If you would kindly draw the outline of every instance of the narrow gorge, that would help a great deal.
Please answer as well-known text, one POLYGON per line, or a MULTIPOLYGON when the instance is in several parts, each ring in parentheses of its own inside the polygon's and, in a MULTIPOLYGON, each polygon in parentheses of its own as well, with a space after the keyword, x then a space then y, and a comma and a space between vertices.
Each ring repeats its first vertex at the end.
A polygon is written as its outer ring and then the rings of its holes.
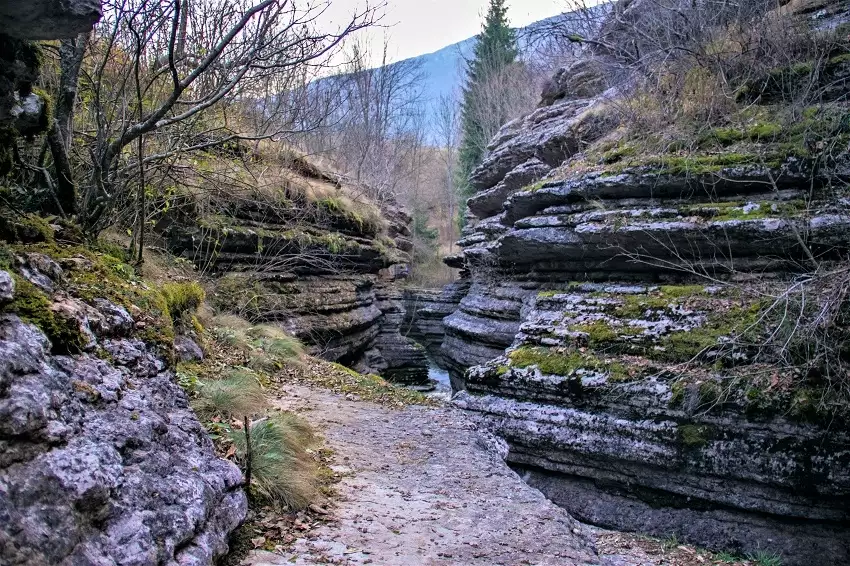
MULTIPOLYGON (((319 27, 324 6, 282 2, 8 1, 0 7, 0 517, 0 566, 544 565, 549 566, 826 566, 850 564, 850 23, 850 1, 828 0, 728 2, 623 0, 575 9, 539 43, 558 55, 506 66, 559 66, 533 102, 500 127, 467 178, 450 165, 438 177, 452 189, 448 229, 427 224, 445 212, 402 193, 395 157, 348 165, 358 176, 338 172, 342 146, 374 141, 338 133, 333 103, 351 113, 349 94, 319 92, 343 47, 382 19, 368 7, 335 35, 319 27), (358 175, 366 164, 382 171, 387 182, 374 187, 358 175), (440 237, 461 232, 458 243, 440 247, 440 237)), ((444 160, 461 146, 432 147, 386 125, 383 149, 397 146, 444 160)), ((505 2, 492 0, 485 31, 499 13, 506 34, 505 2)), ((348 76, 359 89, 372 89, 367 68, 348 76)))

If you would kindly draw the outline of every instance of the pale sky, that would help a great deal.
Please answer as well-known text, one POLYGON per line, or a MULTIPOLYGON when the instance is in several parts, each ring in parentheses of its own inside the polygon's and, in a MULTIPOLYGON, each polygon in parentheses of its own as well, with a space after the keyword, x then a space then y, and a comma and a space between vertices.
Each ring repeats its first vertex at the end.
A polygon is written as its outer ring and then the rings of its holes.
MULTIPOLYGON (((386 0, 387 4, 382 24, 388 26, 386 32, 389 38, 391 59, 395 61, 434 51, 479 33, 489 0, 386 0)), ((562 12, 567 2, 563 0, 509 0, 509 17, 512 27, 522 27, 533 22, 562 12)), ((340 24, 356 7, 364 7, 366 0, 331 0, 330 16, 340 24)), ((380 41, 382 30, 373 30, 371 35, 380 41)), ((370 5, 375 5, 381 0, 370 0, 370 5)))

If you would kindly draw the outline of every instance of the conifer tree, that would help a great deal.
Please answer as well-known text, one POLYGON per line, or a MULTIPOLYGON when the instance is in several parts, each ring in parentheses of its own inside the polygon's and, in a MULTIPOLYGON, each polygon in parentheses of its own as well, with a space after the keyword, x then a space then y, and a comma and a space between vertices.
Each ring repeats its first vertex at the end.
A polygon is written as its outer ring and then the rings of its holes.
POLYGON ((516 34, 508 23, 506 0, 490 0, 488 11, 471 60, 467 62, 467 75, 463 95, 461 122, 462 137, 459 155, 460 195, 462 200, 469 196, 467 178, 474 168, 482 161, 487 145, 494 134, 493 125, 499 126, 507 120, 507 108, 502 108, 492 100, 484 100, 484 86, 507 67, 516 61, 518 54, 516 34))

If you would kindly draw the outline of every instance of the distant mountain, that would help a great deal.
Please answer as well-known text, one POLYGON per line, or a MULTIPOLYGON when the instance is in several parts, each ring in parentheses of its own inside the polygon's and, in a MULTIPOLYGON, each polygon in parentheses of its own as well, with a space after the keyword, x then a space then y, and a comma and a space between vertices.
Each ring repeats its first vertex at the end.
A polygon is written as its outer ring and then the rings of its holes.
POLYGON ((441 96, 448 96, 455 92, 459 93, 464 79, 466 60, 472 57, 477 40, 477 35, 463 41, 450 45, 432 53, 422 55, 406 60, 418 64, 425 79, 422 92, 423 100, 431 106, 439 100, 441 96))
MULTIPOLYGON (((464 81, 465 63, 472 55, 477 41, 477 35, 445 47, 437 51, 396 62, 388 66, 400 65, 412 62, 418 65, 424 78, 421 95, 423 107, 426 114, 426 140, 437 143, 436 112, 436 105, 442 96, 450 96, 454 93, 459 94, 464 81)), ((559 20, 567 18, 572 14, 567 13, 554 16, 517 29, 517 34, 521 57, 528 59, 538 56, 531 45, 533 38, 540 39, 542 31, 558 29, 561 34, 567 27, 559 24, 559 20)), ((601 15, 605 13, 610 5, 604 3, 590 9, 589 19, 598 20, 601 15)), ((318 84, 334 79, 321 79, 318 84)))
MULTIPOLYGON (((459 93, 463 84, 466 62, 472 56, 477 40, 477 35, 460 42, 450 45, 432 53, 422 55, 405 60, 414 62, 419 65, 423 74, 426 78, 422 93, 423 99, 430 107, 429 114, 433 114, 433 104, 443 96, 448 96, 455 92, 459 93)), ((531 56, 532 49, 529 44, 529 38, 533 36, 534 32, 554 23, 564 15, 562 14, 533 23, 526 27, 517 29, 517 34, 521 56, 526 57, 531 56)))

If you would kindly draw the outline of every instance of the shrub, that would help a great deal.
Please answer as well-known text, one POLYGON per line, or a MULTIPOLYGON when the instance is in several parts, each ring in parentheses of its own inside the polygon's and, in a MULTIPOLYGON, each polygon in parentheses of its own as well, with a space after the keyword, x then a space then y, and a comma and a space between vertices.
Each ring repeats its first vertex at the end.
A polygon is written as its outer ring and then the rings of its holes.
POLYGON ((754 562, 759 566, 781 566, 782 562, 780 555, 761 550, 755 553, 748 555, 748 559, 754 562))
POLYGON ((199 382, 197 388, 198 396, 193 405, 196 411, 203 417, 226 416, 240 417, 261 412, 268 404, 264 393, 255 374, 248 370, 233 370, 224 379, 199 382))
MULTIPOLYGON (((309 424, 295 414, 284 412, 250 423, 251 484, 250 489, 252 495, 267 503, 277 505, 293 511, 305 508, 315 496, 317 488, 317 472, 315 462, 307 450, 315 440, 313 431, 309 424)), ((238 458, 247 465, 248 454, 245 432, 240 430, 234 430, 231 434, 238 458)))
POLYGON ((185 282, 167 283, 163 285, 161 291, 167 302, 168 308, 173 320, 178 321, 183 319, 185 315, 193 315, 203 302, 206 296, 203 288, 196 281, 185 282))

